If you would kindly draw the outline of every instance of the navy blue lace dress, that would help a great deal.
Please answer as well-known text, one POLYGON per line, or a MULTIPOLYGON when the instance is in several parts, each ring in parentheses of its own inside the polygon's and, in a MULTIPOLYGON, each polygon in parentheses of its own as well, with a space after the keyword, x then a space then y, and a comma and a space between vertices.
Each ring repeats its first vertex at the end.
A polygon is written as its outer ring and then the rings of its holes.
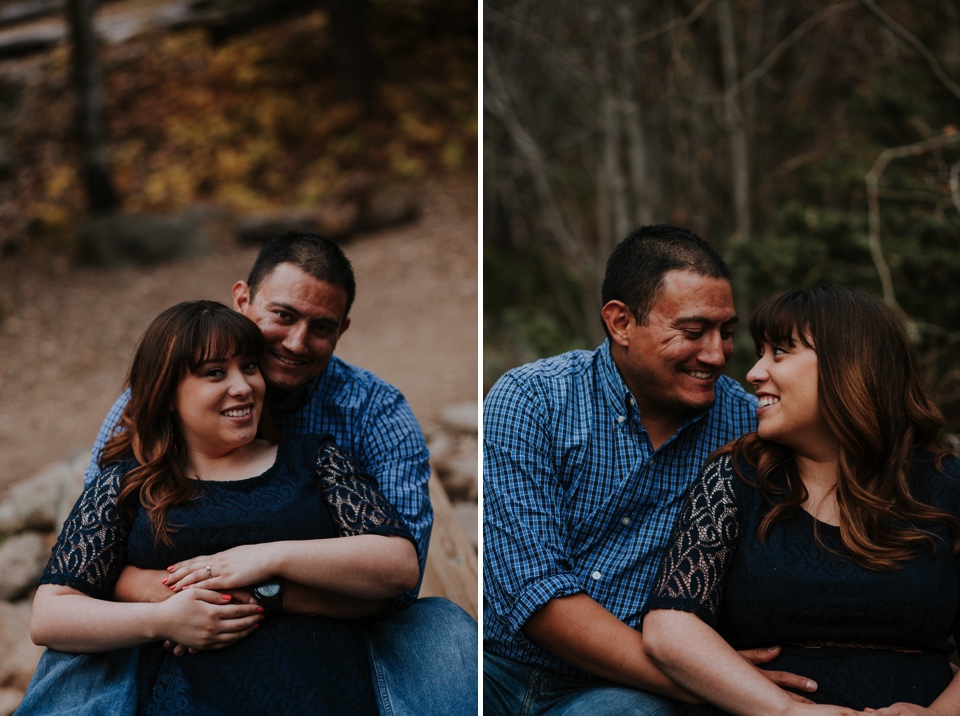
MULTIPOLYGON (((950 634, 957 634, 960 593, 957 558, 952 556, 947 528, 931 529, 938 538, 936 552, 922 551, 893 573, 863 570, 844 556, 838 528, 818 521, 802 509, 773 527, 763 545, 757 538, 757 529, 768 508, 759 491, 735 475, 729 455, 708 465, 691 489, 667 550, 647 610, 660 608, 684 610, 696 614, 737 649, 782 645, 783 653, 765 668, 785 670, 814 679, 819 690, 806 696, 819 703, 835 704, 857 709, 880 708, 901 700, 928 706, 952 680, 950 634), (818 532, 826 550, 814 538, 818 532)), ((960 460, 944 459, 942 473, 936 470, 929 454, 916 457, 910 483, 913 496, 960 517, 960 460)), ((744 464, 745 475, 752 480, 755 472, 744 464)))
MULTIPOLYGON (((124 466, 111 466, 84 490, 65 525, 40 582, 67 585, 96 598, 109 599, 123 565, 159 570, 179 561, 241 545, 284 540, 302 540, 362 534, 410 536, 397 512, 378 491, 374 480, 355 471, 348 458, 327 439, 297 437, 280 443, 275 464, 261 475, 244 480, 200 483, 197 498, 168 512, 169 525, 180 526, 173 535, 174 547, 154 546, 153 533, 142 509, 130 524, 117 513, 116 501, 124 466)), ((366 641, 350 621, 285 613, 265 619, 257 630, 228 648, 175 657, 156 642, 140 651, 140 714, 247 714, 320 715, 377 714, 366 641)))

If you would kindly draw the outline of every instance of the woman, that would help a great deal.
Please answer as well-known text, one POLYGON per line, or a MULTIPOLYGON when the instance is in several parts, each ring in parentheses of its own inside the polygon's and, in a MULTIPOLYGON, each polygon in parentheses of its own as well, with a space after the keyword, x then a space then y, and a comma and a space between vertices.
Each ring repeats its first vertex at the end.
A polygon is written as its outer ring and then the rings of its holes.
POLYGON ((923 391, 919 359, 892 313, 879 300, 852 288, 828 287, 787 293, 760 304, 749 324, 760 358, 747 376, 759 396, 758 430, 717 451, 692 487, 665 556, 643 626, 645 649, 670 677, 724 711, 743 714, 842 713, 889 706, 889 713, 960 713, 960 684, 951 671, 949 636, 957 629, 960 528, 960 460, 931 451, 944 419, 923 391), (804 704, 762 677, 733 650, 772 644, 783 645, 781 655, 764 667, 799 674, 817 681, 818 691, 805 695, 821 704, 804 704))
POLYGON ((132 397, 123 416, 123 429, 104 448, 101 476, 80 497, 57 542, 34 601, 30 632, 35 643, 69 652, 96 652, 149 643, 141 654, 139 712, 211 714, 368 714, 377 712, 365 645, 349 622, 308 615, 330 590, 356 596, 360 613, 387 606, 389 599, 415 586, 418 578, 417 554, 404 524, 370 479, 354 471, 348 458, 326 439, 302 438, 278 442, 264 407, 265 384, 256 364, 265 344, 254 322, 214 301, 182 303, 162 313, 148 328, 136 352, 129 378, 132 397), (118 575, 127 562, 145 569, 165 569, 170 598, 158 603, 109 602, 118 575), (165 652, 163 640, 190 649, 165 652))

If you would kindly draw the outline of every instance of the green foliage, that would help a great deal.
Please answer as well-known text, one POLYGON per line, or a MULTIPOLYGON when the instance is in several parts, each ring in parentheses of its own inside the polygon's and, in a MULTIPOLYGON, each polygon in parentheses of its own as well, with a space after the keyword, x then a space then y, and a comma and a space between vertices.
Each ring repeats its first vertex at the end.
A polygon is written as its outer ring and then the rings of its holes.
POLYGON ((592 348, 588 333, 579 322, 571 322, 569 314, 558 307, 556 290, 570 297, 570 301, 578 303, 580 288, 570 272, 546 252, 537 251, 517 257, 493 252, 485 253, 483 262, 484 300, 484 387, 485 391, 508 368, 540 358, 578 348, 592 348))

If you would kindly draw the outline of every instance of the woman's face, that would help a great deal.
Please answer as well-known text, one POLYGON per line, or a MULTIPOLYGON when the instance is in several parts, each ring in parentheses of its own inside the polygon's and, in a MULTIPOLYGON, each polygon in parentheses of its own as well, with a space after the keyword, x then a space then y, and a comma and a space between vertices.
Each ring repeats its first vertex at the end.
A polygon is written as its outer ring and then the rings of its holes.
POLYGON ((237 447, 250 443, 256 436, 263 405, 265 385, 254 357, 236 355, 229 358, 215 358, 201 365, 196 374, 188 373, 179 385, 173 409, 177 417, 188 448, 191 452, 200 452, 211 457, 221 456, 237 447))
POLYGON ((757 413, 759 422, 758 433, 762 438, 789 446, 799 453, 815 456, 835 445, 821 415, 818 396, 818 360, 816 351, 802 344, 795 335, 792 345, 764 343, 759 360, 747 374, 747 380, 754 385, 759 402, 757 413))

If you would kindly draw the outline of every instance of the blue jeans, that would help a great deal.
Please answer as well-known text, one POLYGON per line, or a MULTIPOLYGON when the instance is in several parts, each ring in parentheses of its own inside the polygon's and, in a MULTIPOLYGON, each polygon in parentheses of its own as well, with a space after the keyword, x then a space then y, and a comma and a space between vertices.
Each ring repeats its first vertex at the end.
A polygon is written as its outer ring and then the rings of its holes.
POLYGON ((483 658, 483 715, 673 715, 685 713, 684 705, 669 698, 619 685, 606 680, 568 677, 549 669, 530 666, 484 651, 483 658))
MULTIPOLYGON (((452 602, 441 598, 422 598, 406 610, 383 619, 370 619, 361 623, 368 641, 375 686, 381 715, 478 715, 477 678, 478 624, 472 617, 452 602)), ((138 647, 95 654, 68 654, 49 649, 45 651, 16 715, 135 715, 137 705, 138 647)))

